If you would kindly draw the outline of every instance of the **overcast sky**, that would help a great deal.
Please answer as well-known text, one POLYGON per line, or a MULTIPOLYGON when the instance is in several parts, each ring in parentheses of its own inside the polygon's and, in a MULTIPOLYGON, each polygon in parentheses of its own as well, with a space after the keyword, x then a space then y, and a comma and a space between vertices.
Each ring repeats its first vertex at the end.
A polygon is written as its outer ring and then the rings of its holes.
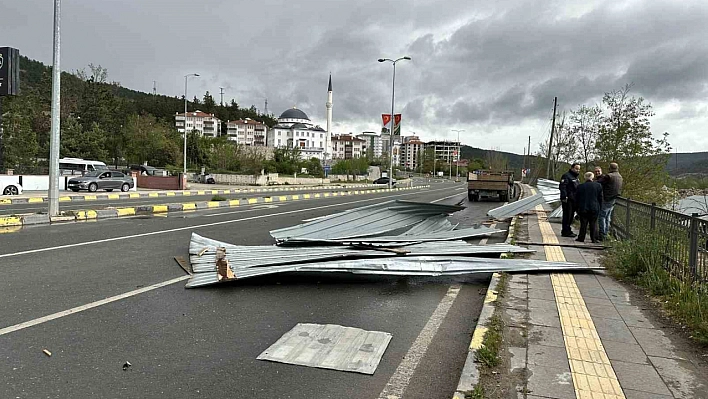
MULTIPOLYGON (((633 92, 654 104, 653 133, 670 132, 670 143, 681 152, 708 151, 708 0, 562 1, 380 0, 236 1, 226 0, 62 0, 62 70, 74 71, 93 63, 107 67, 110 79, 130 88, 150 92, 155 80, 160 93, 179 97, 184 91, 184 74, 196 72, 202 77, 190 79, 189 98, 209 90, 218 102, 219 87, 224 87, 226 101, 234 99, 243 106, 255 105, 261 112, 267 97, 269 111, 277 115, 293 105, 305 111, 315 123, 325 126, 325 108, 328 73, 332 73, 334 92, 334 133, 380 131, 382 113, 390 113, 392 66, 375 61, 381 57, 395 58, 406 55, 413 59, 397 64, 396 113, 403 112, 403 135, 416 133, 424 140, 457 138, 451 129, 464 129, 460 141, 473 146, 522 153, 530 134, 534 151, 548 133, 554 95, 559 97, 559 110, 600 102, 603 93, 634 82, 633 92)), ((23 55, 51 64, 53 0, 7 0, 0 2, 0 46, 18 47, 23 55)))

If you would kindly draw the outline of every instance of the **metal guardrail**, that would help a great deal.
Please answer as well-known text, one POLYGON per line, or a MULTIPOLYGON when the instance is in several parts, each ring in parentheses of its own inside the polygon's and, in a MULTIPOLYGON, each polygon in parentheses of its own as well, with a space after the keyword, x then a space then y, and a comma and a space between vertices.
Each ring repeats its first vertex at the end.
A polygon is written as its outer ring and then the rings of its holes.
POLYGON ((631 200, 627 198, 618 198, 613 212, 611 226, 619 239, 629 239, 645 235, 658 233, 665 260, 664 267, 675 276, 685 281, 699 284, 708 288, 708 221, 700 218, 698 214, 687 215, 659 207, 654 204, 648 204, 631 200))

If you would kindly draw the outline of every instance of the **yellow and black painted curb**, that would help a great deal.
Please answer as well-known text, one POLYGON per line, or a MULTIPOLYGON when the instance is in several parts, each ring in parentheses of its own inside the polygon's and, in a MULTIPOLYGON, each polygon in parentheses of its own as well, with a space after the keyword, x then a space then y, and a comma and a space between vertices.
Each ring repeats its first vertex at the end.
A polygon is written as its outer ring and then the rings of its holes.
MULTIPOLYGON (((338 189, 348 189, 377 187, 376 185, 370 184, 360 184, 362 185, 340 186, 318 186, 286 187, 282 186, 263 188, 252 188, 217 190, 184 190, 145 192, 113 193, 104 193, 70 194, 59 196, 59 202, 81 202, 101 200, 137 199, 144 198, 177 197, 209 195, 223 195, 245 193, 257 193, 279 191, 325 190, 338 189)), ((47 197, 28 197, 23 198, 0 198, 0 205, 30 204, 37 203, 45 203, 49 201, 47 197)))
POLYGON ((101 209, 69 211, 63 216, 59 218, 51 218, 46 214, 35 214, 0 216, 0 229, 26 225, 47 224, 57 222, 80 221, 113 218, 127 216, 161 214, 172 212, 192 211, 206 209, 226 208, 257 204, 264 204, 335 197, 359 195, 386 192, 394 192, 431 187, 424 184, 424 186, 406 187, 389 189, 336 191, 332 192, 295 194, 247 198, 219 201, 204 201, 151 205, 142 205, 131 207, 125 207, 101 209))

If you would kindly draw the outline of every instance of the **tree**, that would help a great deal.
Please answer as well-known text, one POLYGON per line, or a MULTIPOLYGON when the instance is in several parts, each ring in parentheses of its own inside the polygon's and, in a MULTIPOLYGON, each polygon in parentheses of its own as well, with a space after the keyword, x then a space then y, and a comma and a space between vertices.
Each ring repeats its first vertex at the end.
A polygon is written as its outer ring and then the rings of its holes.
POLYGON ((318 158, 312 156, 308 161, 304 162, 304 166, 303 167, 307 168, 309 175, 317 177, 324 177, 324 172, 322 167, 321 162, 318 158))
POLYGON ((208 139, 210 147, 208 154, 208 166, 213 169, 229 171, 239 171, 241 167, 241 156, 240 146, 235 142, 227 139, 227 137, 223 136, 218 138, 208 139))
POLYGON ((497 151, 486 151, 486 159, 484 163, 488 168, 488 169, 496 171, 500 171, 508 169, 509 165, 508 158, 501 153, 497 151))
POLYGON ((15 98, 10 104, 10 106, 3 118, 2 129, 2 136, 4 155, 4 167, 14 169, 18 173, 25 173, 33 170, 35 163, 35 158, 39 149, 36 132, 32 129, 28 106, 26 99, 20 98, 15 98))
POLYGON ((80 158, 94 160, 106 160, 108 156, 105 143, 107 134, 95 121, 92 125, 90 129, 85 131, 77 118, 69 117, 62 120, 60 157, 65 157, 80 158))
POLYGON ((268 172, 286 174, 290 175, 299 172, 299 167, 301 160, 300 149, 296 147, 292 148, 276 148, 274 151, 274 156, 272 160, 266 162, 265 166, 268 172))
POLYGON ((600 124, 602 120, 602 109, 596 105, 590 107, 582 105, 575 110, 571 111, 570 120, 570 132, 576 139, 579 145, 578 152, 578 156, 583 161, 586 168, 596 159, 597 155, 596 143, 598 139, 600 124))
POLYGON ((649 118, 654 115, 651 104, 645 102, 643 98, 629 95, 632 85, 628 84, 621 89, 606 93, 603 98, 603 104, 607 112, 601 121, 596 146, 597 154, 601 164, 606 167, 609 162, 617 162, 620 166, 620 171, 624 178, 624 186, 623 195, 642 201, 664 203, 668 200, 662 188, 668 177, 666 167, 671 149, 668 140, 668 133, 664 133, 660 138, 655 138, 652 133, 649 118))
POLYGON ((214 99, 208 90, 206 92, 203 98, 203 111, 207 113, 214 113, 216 108, 216 104, 214 99))
POLYGON ((148 115, 141 116, 137 115, 132 115, 128 119, 123 127, 122 134, 126 139, 125 156, 129 162, 136 164, 141 164, 145 162, 154 166, 164 166, 170 164, 176 164, 181 165, 182 155, 182 144, 181 135, 173 128, 161 122, 157 121, 155 117, 148 115))

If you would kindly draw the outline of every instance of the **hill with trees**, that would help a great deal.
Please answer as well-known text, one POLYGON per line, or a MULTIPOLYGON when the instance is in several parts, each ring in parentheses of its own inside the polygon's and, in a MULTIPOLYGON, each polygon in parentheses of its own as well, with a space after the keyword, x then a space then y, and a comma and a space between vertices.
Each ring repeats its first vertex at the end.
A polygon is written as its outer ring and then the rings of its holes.
MULTIPOLYGON (((73 73, 62 72, 61 109, 61 157, 75 157, 99 160, 115 165, 147 162, 154 166, 182 168, 182 138, 175 128, 174 115, 184 110, 184 98, 151 94, 129 89, 108 80, 108 71, 101 66, 89 65, 87 70, 80 70, 73 73)), ((52 76, 51 67, 23 56, 20 61, 20 96, 2 98, 3 135, 0 141, 0 173, 5 169, 15 169, 18 174, 45 170, 49 151, 52 76)), ((195 134, 188 134, 188 166, 195 169, 200 165, 224 164, 224 158, 233 159, 235 153, 244 150, 223 138, 202 138, 195 134)), ((277 122, 273 116, 260 114, 254 106, 243 108, 233 100, 223 106, 216 103, 208 90, 200 100, 197 96, 187 103, 190 111, 198 109, 214 114, 223 121, 250 118, 272 126, 277 122)), ((233 161, 229 166, 250 169, 233 161)))

